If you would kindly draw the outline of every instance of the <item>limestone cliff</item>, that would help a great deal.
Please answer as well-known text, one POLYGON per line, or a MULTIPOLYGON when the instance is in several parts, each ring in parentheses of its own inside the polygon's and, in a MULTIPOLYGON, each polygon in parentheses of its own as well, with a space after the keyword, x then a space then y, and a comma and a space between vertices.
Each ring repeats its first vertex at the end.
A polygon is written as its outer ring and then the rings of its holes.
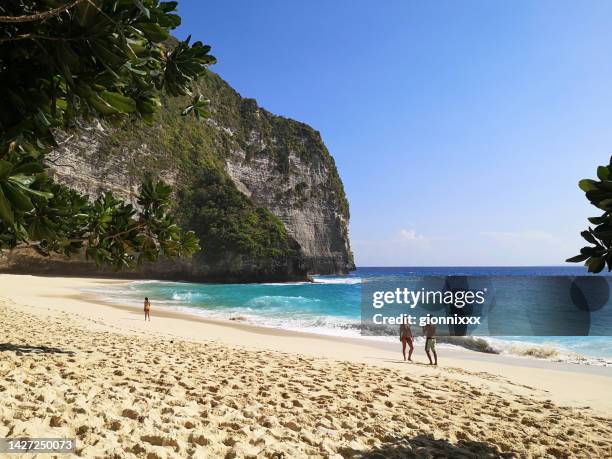
MULTIPOLYGON (((133 200, 144 173, 151 173, 171 183, 176 191, 176 212, 183 226, 195 230, 200 237, 203 251, 192 260, 178 263, 160 262, 123 275, 207 281, 212 280, 235 281, 271 279, 284 280, 303 278, 308 273, 328 274, 345 273, 354 268, 348 235, 349 208, 335 164, 317 131, 302 123, 274 115, 259 107, 253 99, 244 99, 213 72, 198 81, 199 89, 210 101, 210 118, 203 122, 180 116, 180 110, 186 103, 185 99, 166 100, 160 114, 152 124, 133 122, 117 128, 96 123, 62 135, 60 148, 48 157, 55 180, 94 196, 107 189, 126 199, 133 200)), ((57 271, 95 275, 96 271, 90 264, 57 258, 42 260, 23 253, 10 255, 10 269, 30 272, 57 271)))

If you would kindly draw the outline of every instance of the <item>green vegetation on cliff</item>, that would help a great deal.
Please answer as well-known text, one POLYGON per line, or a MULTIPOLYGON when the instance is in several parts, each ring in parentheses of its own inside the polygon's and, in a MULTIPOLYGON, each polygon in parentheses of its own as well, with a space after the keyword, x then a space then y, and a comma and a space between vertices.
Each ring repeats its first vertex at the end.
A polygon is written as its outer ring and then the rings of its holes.
POLYGON ((349 206, 335 162, 322 141, 320 133, 306 124, 280 116, 274 115, 258 106, 254 99, 243 98, 233 89, 214 73, 209 72, 198 81, 198 89, 210 97, 212 117, 219 125, 232 131, 231 143, 225 147, 244 149, 248 158, 257 155, 267 155, 275 160, 277 169, 287 177, 290 173, 289 157, 292 152, 305 161, 323 160, 329 172, 329 185, 333 187, 337 201, 337 205, 345 219, 349 220, 349 206), (258 140, 266 140, 264 149, 260 150, 258 140), (253 131, 259 133, 260 139, 251 138, 253 131), (279 140, 275 142, 268 141, 272 139, 279 140))
POLYGON ((223 138, 216 130, 174 115, 169 111, 164 111, 159 122, 152 126, 141 124, 127 127, 106 138, 109 155, 119 154, 120 149, 146 144, 151 155, 139 158, 138 162, 131 165, 130 175, 141 174, 144 166, 146 171, 159 174, 169 170, 176 170, 177 177, 175 185, 177 200, 173 210, 181 224, 195 231, 200 239, 202 251, 198 256, 209 262, 215 262, 229 253, 250 258, 265 258, 286 257, 294 254, 290 238, 286 232, 282 222, 266 209, 256 207, 249 198, 239 191, 225 171, 221 158, 217 153, 223 138))
MULTIPOLYGON (((173 171, 176 177, 174 186, 177 191, 176 214, 182 224, 195 231, 200 239, 204 261, 214 261, 229 253, 260 259, 283 259, 297 254, 295 241, 288 235, 282 222, 266 209, 257 206, 235 186, 225 169, 225 161, 229 152, 240 150, 245 152, 247 162, 259 155, 271 157, 279 174, 287 179, 292 172, 289 159, 291 152, 306 161, 321 161, 329 172, 329 184, 336 198, 335 206, 347 221, 349 216, 348 203, 334 161, 322 141, 319 133, 304 123, 273 115, 257 106, 253 99, 244 99, 216 74, 208 72, 197 81, 197 90, 210 97, 211 118, 203 123, 179 115, 179 109, 187 102, 187 98, 168 98, 163 101, 164 108, 156 115, 152 124, 141 122, 130 123, 102 138, 101 153, 112 157, 128 150, 139 152, 138 160, 128 165, 128 175, 136 177, 144 171, 161 174, 173 171)), ((299 195, 298 203, 306 203, 305 184, 299 183, 293 191, 299 195)))
POLYGON ((295 255, 283 224, 267 209, 254 206, 250 199, 239 191, 223 170, 212 164, 206 164, 193 181, 189 187, 183 188, 179 195, 179 208, 186 225, 195 231, 205 243, 206 256, 216 259, 222 258, 228 252, 241 254, 253 259, 285 257, 295 255))

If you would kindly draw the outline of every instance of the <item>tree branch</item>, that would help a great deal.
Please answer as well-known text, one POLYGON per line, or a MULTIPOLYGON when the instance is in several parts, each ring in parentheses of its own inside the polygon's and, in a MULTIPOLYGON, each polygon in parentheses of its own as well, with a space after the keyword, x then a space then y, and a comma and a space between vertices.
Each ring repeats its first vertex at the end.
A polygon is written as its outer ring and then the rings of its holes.
POLYGON ((87 0, 75 0, 72 2, 48 11, 26 16, 0 16, 0 23, 20 23, 33 22, 47 19, 54 16, 58 15, 66 11, 87 0))
POLYGON ((19 35, 12 37, 1 38, 0 43, 11 42, 22 40, 34 40, 38 39, 56 41, 66 41, 70 39, 52 37, 44 36, 28 33, 29 34, 19 35))
POLYGON ((127 230, 108 236, 108 238, 112 239, 116 239, 120 236, 124 235, 136 230, 143 228, 147 226, 146 223, 140 223, 127 230))

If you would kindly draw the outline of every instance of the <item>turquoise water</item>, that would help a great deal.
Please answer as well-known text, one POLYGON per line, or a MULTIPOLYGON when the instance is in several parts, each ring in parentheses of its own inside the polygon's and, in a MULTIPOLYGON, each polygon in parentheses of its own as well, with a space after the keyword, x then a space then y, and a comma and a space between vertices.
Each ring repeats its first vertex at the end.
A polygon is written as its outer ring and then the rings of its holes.
MULTIPOLYGON (((146 281, 137 281, 121 287, 109 288, 97 292, 108 301, 141 305, 143 296, 148 296, 154 304, 208 317, 239 320, 258 325, 347 337, 359 337, 361 283, 369 280, 398 279, 413 276, 444 276, 448 275, 491 276, 573 276, 586 274, 583 267, 469 268, 454 267, 434 268, 361 268, 347 276, 317 276, 314 283, 204 284, 146 281)), ((605 364, 612 362, 612 337, 525 337, 497 338, 467 338, 464 346, 483 351, 526 356, 535 356, 586 363, 605 364)), ((378 337, 388 341, 389 337, 378 337)))
MULTIPOLYGON (((296 330, 307 330, 330 334, 343 334, 342 331, 357 331, 360 317, 360 278, 355 274, 345 277, 318 277, 314 282, 243 284, 202 284, 148 281, 131 283, 127 288, 107 289, 103 292, 106 299, 115 302, 129 302, 140 305, 144 296, 148 296, 155 305, 169 306, 173 308, 214 318, 239 319, 260 325, 296 330)), ((343 333, 351 336, 355 333, 343 333)))

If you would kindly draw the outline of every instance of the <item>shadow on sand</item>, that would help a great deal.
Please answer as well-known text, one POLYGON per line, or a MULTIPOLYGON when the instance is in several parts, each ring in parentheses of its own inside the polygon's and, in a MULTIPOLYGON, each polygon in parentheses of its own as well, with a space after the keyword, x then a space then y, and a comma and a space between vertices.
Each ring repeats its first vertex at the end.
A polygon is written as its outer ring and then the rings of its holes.
POLYGON ((18 355, 23 354, 62 354, 75 355, 74 351, 69 351, 58 348, 44 346, 40 346, 20 345, 9 343, 0 343, 0 352, 14 352, 18 355))
POLYGON ((363 459, 411 458, 512 458, 517 456, 511 453, 501 453, 495 446, 488 443, 468 440, 459 440, 455 445, 443 439, 436 439, 429 435, 419 435, 411 438, 408 437, 400 438, 394 441, 386 443, 376 448, 365 452, 346 449, 338 452, 344 457, 353 457, 363 459))

